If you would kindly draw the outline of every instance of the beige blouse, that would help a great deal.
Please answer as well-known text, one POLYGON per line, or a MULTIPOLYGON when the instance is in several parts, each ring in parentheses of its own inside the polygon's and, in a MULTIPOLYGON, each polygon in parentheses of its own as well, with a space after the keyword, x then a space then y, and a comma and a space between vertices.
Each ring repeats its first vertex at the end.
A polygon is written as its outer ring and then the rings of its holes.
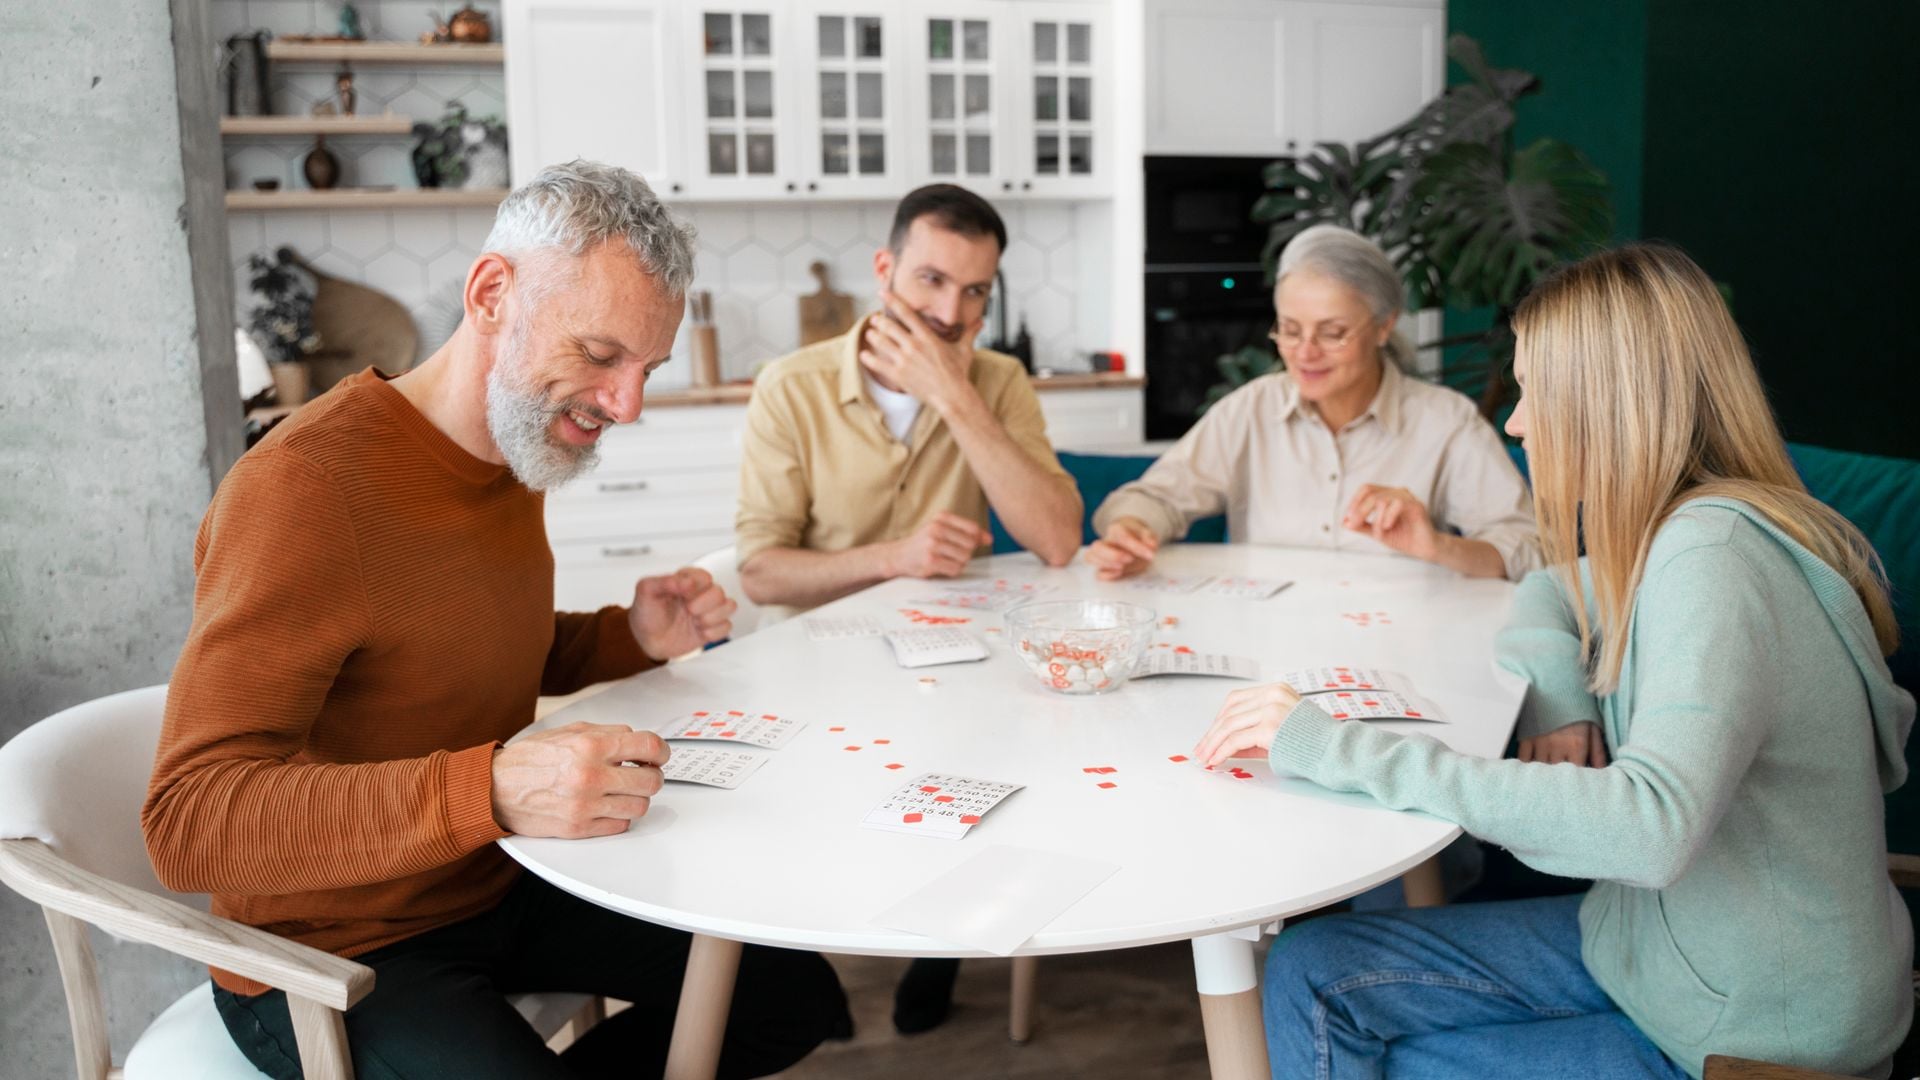
POLYGON ((1330 430, 1311 403, 1302 400, 1292 376, 1282 372, 1260 377, 1221 400, 1137 481, 1117 489, 1098 509, 1093 524, 1102 534, 1113 519, 1127 515, 1145 521, 1163 540, 1183 537, 1192 521, 1225 512, 1230 541, 1379 553, 1391 550, 1366 535, 1343 528, 1340 521, 1361 485, 1370 483, 1405 488, 1423 501, 1436 525, 1490 544, 1502 555, 1508 578, 1516 581, 1543 563, 1528 489, 1497 435, 1465 395, 1406 376, 1387 363, 1379 392, 1367 410, 1337 433, 1330 430))

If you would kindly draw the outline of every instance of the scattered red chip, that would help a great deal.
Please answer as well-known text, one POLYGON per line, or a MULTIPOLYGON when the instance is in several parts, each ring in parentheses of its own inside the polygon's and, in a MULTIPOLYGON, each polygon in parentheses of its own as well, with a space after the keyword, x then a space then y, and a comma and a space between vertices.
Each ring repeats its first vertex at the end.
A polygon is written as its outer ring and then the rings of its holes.
POLYGON ((1333 713, 1331 718, 1338 720, 1343 720, 1348 718, 1348 713, 1333 713))
POLYGON ((1096 785, 1102 789, 1109 789, 1117 787, 1116 783, 1109 781, 1104 781, 1096 785))
POLYGON ((858 745, 849 745, 843 748, 848 751, 858 751, 862 749, 862 747, 858 745))
POLYGON ((1182 645, 1183 646, 1177 646, 1173 651, 1177 654, 1191 654, 1194 652, 1190 647, 1182 645))
POLYGON ((905 767, 902 763, 889 763, 884 767, 890 770, 897 770, 905 767))
POLYGON ((874 745, 890 745, 890 739, 886 739, 881 739, 872 740, 874 745))
POLYGON ((831 732, 842 732, 846 730, 844 726, 834 726, 827 729, 831 732))
POLYGON ((959 820, 963 824, 969 825, 978 823, 980 819, 979 815, 968 814, 961 816, 959 820))
POLYGON ((1412 709, 1407 709, 1404 714, 1410 717, 1421 717, 1421 713, 1412 709))
POLYGON ((726 715, 737 717, 745 715, 742 711, 732 710, 726 715))
POLYGON ((769 714, 763 714, 762 718, 770 721, 774 721, 778 719, 777 715, 769 714))
POLYGON ((709 716, 711 714, 706 711, 696 711, 692 715, 697 718, 709 716))
POLYGON ((1189 761, 1189 759, 1186 755, 1177 754, 1169 756, 1168 760, 1177 763, 1189 761))
POLYGON ((910 812, 903 815, 902 819, 903 823, 919 823, 922 819, 922 815, 917 812, 910 812))
POLYGON ((1090 774, 1097 774, 1102 775, 1117 772, 1116 767, 1106 766, 1099 766, 1097 767, 1084 767, 1082 772, 1090 774))

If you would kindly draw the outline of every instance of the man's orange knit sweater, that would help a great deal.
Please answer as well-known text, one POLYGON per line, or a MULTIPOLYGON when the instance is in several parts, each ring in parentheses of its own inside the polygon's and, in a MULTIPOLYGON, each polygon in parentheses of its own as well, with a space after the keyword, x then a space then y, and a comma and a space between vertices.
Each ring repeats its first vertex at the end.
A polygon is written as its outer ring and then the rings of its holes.
MULTIPOLYGON (((165 722, 141 823, 159 880, 175 890, 212 892, 214 912, 336 954, 351 956, 478 914, 499 902, 518 871, 492 842, 504 835, 491 811, 491 760, 497 744, 531 722, 539 693, 563 693, 652 666, 633 638, 625 608, 557 615, 541 500, 506 470, 465 453, 371 369, 303 408, 246 454, 222 482, 197 535, 195 615, 168 694, 165 722)), ((266 987, 216 969, 218 984, 249 995, 266 987)))

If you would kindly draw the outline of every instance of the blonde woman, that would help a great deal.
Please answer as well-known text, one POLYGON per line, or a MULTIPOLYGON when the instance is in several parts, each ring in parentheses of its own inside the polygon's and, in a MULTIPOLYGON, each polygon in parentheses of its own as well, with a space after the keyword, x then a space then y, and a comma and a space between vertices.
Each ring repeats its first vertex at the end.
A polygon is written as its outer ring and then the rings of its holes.
POLYGON ((1093 517, 1098 539, 1083 555, 1108 580, 1146 570, 1161 543, 1184 536, 1193 520, 1225 512, 1233 542, 1399 552, 1475 576, 1519 578, 1539 564, 1539 550, 1526 486, 1495 432, 1465 395, 1403 375, 1414 351, 1396 325, 1405 297, 1391 262, 1374 243, 1345 228, 1316 225, 1290 241, 1278 266, 1273 337, 1286 370, 1258 378, 1220 401, 1138 481, 1114 491, 1093 517))
POLYGON ((1597 880, 1585 896, 1317 919, 1281 936, 1269 955, 1265 1010, 1276 1077, 1700 1076, 1706 1053, 1725 1053, 1855 1075, 1883 1075, 1912 1018, 1910 917, 1887 879, 1882 794, 1901 784, 1915 700, 1892 683, 1885 661, 1897 639, 1884 581, 1866 540, 1797 481, 1742 340, 1709 278, 1673 248, 1634 245, 1574 264, 1537 288, 1515 315, 1522 400, 1507 429, 1525 440, 1549 570, 1527 577, 1497 646, 1501 663, 1531 681, 1521 720, 1522 760, 1488 761, 1455 754, 1434 740, 1338 723, 1282 685, 1233 693, 1195 753, 1208 763, 1254 754, 1333 789, 1367 792, 1389 806, 1437 813, 1546 872, 1597 880))

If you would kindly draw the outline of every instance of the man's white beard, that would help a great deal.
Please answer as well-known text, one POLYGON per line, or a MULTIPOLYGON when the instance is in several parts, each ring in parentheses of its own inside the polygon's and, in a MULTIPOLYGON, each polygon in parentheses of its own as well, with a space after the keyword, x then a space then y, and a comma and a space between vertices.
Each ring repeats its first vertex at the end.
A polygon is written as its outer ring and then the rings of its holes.
POLYGON ((530 490, 542 492, 554 490, 597 465, 598 445, 576 446, 557 442, 550 433, 553 422, 569 407, 567 403, 551 403, 539 388, 522 383, 527 334, 518 327, 509 336, 488 375, 486 385, 487 421, 489 432, 514 476, 530 490))

